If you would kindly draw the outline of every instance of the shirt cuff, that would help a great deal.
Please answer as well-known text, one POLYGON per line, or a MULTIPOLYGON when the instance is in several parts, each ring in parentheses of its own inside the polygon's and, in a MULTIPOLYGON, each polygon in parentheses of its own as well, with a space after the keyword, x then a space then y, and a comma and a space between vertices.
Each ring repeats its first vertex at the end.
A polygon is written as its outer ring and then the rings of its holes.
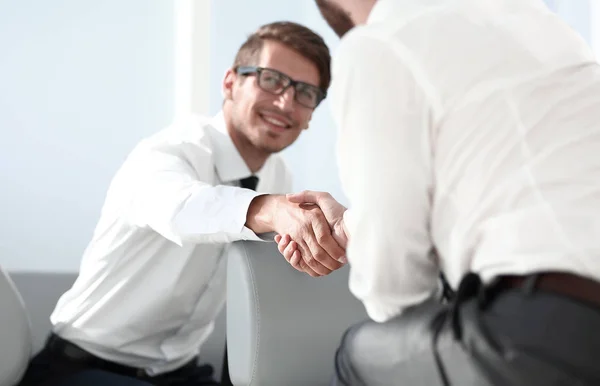
MULTIPOLYGON (((257 234, 249 228, 244 225, 241 232, 241 239, 244 240, 253 241, 274 242, 275 232, 270 232, 259 234, 257 234)), ((248 192, 243 192, 244 195, 248 194, 249 200, 245 196, 246 201, 244 201, 243 211, 244 215, 243 222, 245 224, 249 207, 253 199, 261 195, 265 195, 265 193, 258 193, 252 190, 246 189, 241 189, 248 192)))

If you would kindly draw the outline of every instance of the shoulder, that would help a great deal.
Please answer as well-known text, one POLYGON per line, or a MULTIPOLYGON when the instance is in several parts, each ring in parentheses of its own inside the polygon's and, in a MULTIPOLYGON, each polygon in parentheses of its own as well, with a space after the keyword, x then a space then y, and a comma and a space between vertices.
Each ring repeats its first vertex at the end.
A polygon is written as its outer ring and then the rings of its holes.
POLYGON ((334 66, 344 65, 350 67, 358 63, 371 62, 376 63, 378 59, 378 53, 382 54, 393 51, 394 41, 393 35, 385 28, 377 24, 359 26, 354 28, 344 36, 334 54, 332 60, 334 66))
POLYGON ((198 154, 204 154, 208 155, 212 153, 212 142, 209 134, 211 118, 198 115, 188 115, 175 118, 172 123, 153 135, 142 140, 136 147, 133 153, 163 152, 176 153, 180 152, 183 154, 192 151, 198 154))
POLYGON ((155 134, 140 141, 124 162, 122 169, 140 173, 157 169, 166 169, 171 168, 179 170, 185 169, 191 171, 199 176, 210 176, 214 167, 213 144, 209 131, 212 118, 195 115, 175 118, 172 123, 155 134))

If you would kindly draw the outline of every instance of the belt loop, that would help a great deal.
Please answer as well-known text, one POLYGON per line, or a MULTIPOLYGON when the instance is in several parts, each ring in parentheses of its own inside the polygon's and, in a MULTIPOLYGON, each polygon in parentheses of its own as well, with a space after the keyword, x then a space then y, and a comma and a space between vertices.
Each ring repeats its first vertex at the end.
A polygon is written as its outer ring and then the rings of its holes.
POLYGON ((536 287, 540 274, 539 273, 535 273, 535 274, 530 275, 525 279, 523 287, 523 292, 527 295, 531 295, 534 291, 536 287))

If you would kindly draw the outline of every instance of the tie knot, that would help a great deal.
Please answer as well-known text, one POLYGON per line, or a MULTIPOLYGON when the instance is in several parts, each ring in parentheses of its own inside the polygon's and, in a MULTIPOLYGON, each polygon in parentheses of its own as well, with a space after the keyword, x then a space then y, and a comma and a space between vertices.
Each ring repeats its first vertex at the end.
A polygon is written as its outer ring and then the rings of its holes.
POLYGON ((258 182, 258 177, 254 176, 250 176, 240 180, 240 183, 241 187, 253 190, 257 190, 256 189, 258 182))

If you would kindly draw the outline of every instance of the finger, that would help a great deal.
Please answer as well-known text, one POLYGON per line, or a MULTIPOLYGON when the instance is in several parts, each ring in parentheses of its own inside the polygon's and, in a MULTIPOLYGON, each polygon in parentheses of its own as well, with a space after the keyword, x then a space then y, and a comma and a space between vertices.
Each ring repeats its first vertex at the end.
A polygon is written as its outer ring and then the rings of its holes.
POLYGON ((336 240, 335 236, 332 232, 326 219, 319 216, 317 216, 315 220, 312 224, 314 233, 317 240, 320 246, 337 262, 343 262, 345 259, 345 250, 336 240))
POLYGON ((321 219, 314 223, 313 224, 313 228, 316 239, 319 245, 327 255, 315 255, 315 258, 326 267, 332 270, 339 269, 343 264, 342 262, 345 256, 345 252, 343 248, 341 248, 334 238, 327 223, 321 219))
POLYGON ((297 249, 297 244, 293 241, 291 241, 285 248, 283 252, 282 253, 286 259, 286 260, 291 261, 292 256, 297 249))
MULTIPOLYGON (((297 248, 300 253, 300 259, 298 263, 298 267, 305 272, 311 276, 316 277, 328 274, 330 271, 315 260, 310 249, 306 243, 306 241, 303 236, 301 239, 297 241, 297 248)), ((305 233, 307 232, 309 228, 306 228, 305 233)))
POLYGON ((291 237, 288 235, 284 235, 281 239, 278 244, 278 250, 283 254, 286 247, 287 247, 291 240, 291 237))
POLYGON ((301 251, 297 249, 292 255, 288 261, 292 267, 301 272, 307 273, 309 275, 313 277, 319 277, 320 275, 310 268, 304 261, 302 257, 301 251))
POLYGON ((328 275, 333 270, 328 266, 335 266, 340 264, 333 260, 327 253, 319 244, 316 239, 315 235, 311 232, 313 234, 305 239, 306 244, 311 254, 302 253, 303 260, 310 268, 316 272, 321 275, 328 275))
POLYGON ((292 258, 293 259, 298 259, 300 261, 302 259, 300 251, 296 249, 293 253, 292 258))
POLYGON ((297 257, 300 256, 301 260, 301 253, 298 245, 295 241, 291 240, 291 236, 285 235, 281 240, 285 242, 281 242, 278 244, 278 248, 281 253, 284 257, 294 268, 298 270, 303 271, 300 262, 297 257), (294 252, 299 252, 295 255, 294 252), (290 240, 286 240, 287 237, 290 240))
POLYGON ((318 203, 323 193, 321 192, 310 191, 306 190, 308 191, 303 191, 298 193, 285 195, 288 201, 295 203, 318 203))
POLYGON ((277 243, 279 243, 282 237, 281 235, 277 234, 276 236, 275 234, 274 241, 277 243))
POLYGON ((299 252, 298 257, 301 263, 299 263, 301 270, 307 274, 312 277, 318 277, 323 276, 309 267, 307 263, 305 262, 300 253, 299 252))
POLYGON ((301 254, 299 251, 295 251, 288 259, 288 257, 284 255, 284 256, 292 266, 296 269, 300 271, 304 271, 304 270, 301 263, 303 262, 301 254))
POLYGON ((296 258, 294 258, 294 254, 298 251, 297 256, 301 256, 299 257, 302 258, 302 256, 296 247, 298 246, 294 244, 296 244, 293 240, 292 242, 288 244, 287 248, 282 252, 283 258, 284 256, 286 260, 290 262, 290 264, 300 266, 300 261, 296 258))

